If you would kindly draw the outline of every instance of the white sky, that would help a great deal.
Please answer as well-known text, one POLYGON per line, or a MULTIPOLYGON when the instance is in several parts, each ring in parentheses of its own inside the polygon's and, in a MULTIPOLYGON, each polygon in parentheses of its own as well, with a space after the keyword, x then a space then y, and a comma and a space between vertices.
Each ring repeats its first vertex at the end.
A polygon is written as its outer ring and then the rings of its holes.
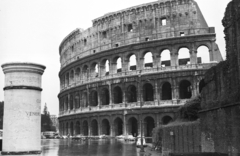
MULTIPOLYGON (((57 96, 60 90, 59 87, 60 86, 59 82, 58 73, 60 69, 59 54, 58 48, 63 38, 76 28, 81 28, 86 29, 92 26, 92 20, 101 16, 109 12, 113 12, 133 6, 154 1, 155 0, 123 0, 119 1, 113 0, 96 0, 92 1, 82 0, 0 0, 0 66, 4 63, 17 61, 18 62, 32 62, 42 64, 47 67, 43 75, 42 84, 42 109, 46 102, 51 115, 58 115, 58 100, 57 96)), ((227 4, 230 0, 196 0, 209 26, 214 26, 217 34, 217 42, 224 58, 225 58, 225 44, 223 32, 223 28, 221 23, 227 4)), ((4 76, 3 72, 0 72, 0 101, 4 101, 4 94, 3 90, 4 84, 4 76)))

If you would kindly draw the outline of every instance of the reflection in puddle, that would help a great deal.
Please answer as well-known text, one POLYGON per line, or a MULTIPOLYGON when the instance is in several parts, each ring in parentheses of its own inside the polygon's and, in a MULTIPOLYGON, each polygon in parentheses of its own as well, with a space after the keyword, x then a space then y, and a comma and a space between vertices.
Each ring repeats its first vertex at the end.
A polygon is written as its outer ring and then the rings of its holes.
POLYGON ((137 156, 137 150, 135 145, 133 142, 129 142, 121 141, 114 139, 98 140, 78 141, 73 141, 69 139, 59 139, 61 140, 53 139, 44 139, 46 140, 42 140, 41 145, 42 143, 42 152, 41 156, 129 156, 137 156))

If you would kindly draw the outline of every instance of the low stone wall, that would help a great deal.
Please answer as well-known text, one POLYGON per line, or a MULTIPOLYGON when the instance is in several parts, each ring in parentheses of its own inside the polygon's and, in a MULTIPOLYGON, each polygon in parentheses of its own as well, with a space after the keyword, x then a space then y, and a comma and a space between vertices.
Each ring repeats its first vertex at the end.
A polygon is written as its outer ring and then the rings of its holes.
POLYGON ((158 144, 163 156, 169 155, 169 153, 194 153, 201 152, 201 136, 200 129, 199 125, 200 125, 199 121, 194 121, 196 122, 175 122, 168 125, 159 127, 155 129, 154 134, 154 139, 153 141, 156 145, 159 141, 162 142, 158 144))

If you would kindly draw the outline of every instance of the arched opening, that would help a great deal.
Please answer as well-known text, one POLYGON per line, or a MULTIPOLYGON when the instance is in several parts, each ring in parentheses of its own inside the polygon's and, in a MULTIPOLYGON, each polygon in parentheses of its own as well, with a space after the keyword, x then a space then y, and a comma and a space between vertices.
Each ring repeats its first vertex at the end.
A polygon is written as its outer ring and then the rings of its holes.
POLYGON ((167 48, 165 51, 164 49, 161 53, 160 57, 161 61, 161 65, 162 67, 171 66, 171 61, 170 52, 167 48))
POLYGON ((129 56, 129 70, 132 71, 137 69, 136 62, 136 56, 133 54, 129 56))
POLYGON ((105 76, 109 75, 109 61, 106 59, 104 59, 101 63, 100 70, 101 68, 101 76, 105 76))
POLYGON ((80 81, 80 68, 77 68, 75 72, 76 81, 80 81))
POLYGON ((88 107, 87 93, 85 92, 83 92, 82 97, 82 107, 88 107))
POLYGON ((114 73, 118 73, 122 72, 122 61, 121 57, 116 57, 115 59, 114 57, 112 64, 112 68, 114 73))
POLYGON ((171 100, 172 98, 172 93, 171 84, 169 82, 165 82, 162 86, 162 94, 161 99, 164 100, 171 100))
POLYGON ((65 135, 68 135, 69 133, 69 125, 70 124, 66 123, 65 135))
POLYGON ((73 136, 74 134, 74 125, 72 121, 70 124, 70 136, 73 136))
POLYGON ((93 78, 98 77, 98 64, 97 63, 93 63, 90 70, 91 70, 91 77, 93 78))
POLYGON ((98 134, 98 124, 97 120, 92 120, 91 125, 91 135, 93 136, 97 136, 98 134))
POLYGON ((167 125, 168 123, 172 122, 173 119, 169 116, 164 116, 162 119, 162 123, 163 125, 167 125))
POLYGON ((127 101, 128 103, 137 102, 137 90, 135 86, 134 85, 130 85, 127 89, 127 95, 126 93, 127 99, 127 101))
POLYGON ((88 79, 89 69, 87 65, 84 65, 82 72, 83 72, 83 79, 86 80, 88 79))
POLYGON ((66 86, 69 86, 69 73, 67 73, 66 76, 66 86))
POLYGON ((80 133, 80 122, 78 120, 76 123, 75 129, 76 135, 79 135, 80 133))
POLYGON ((148 137, 152 137, 153 128, 155 127, 154 120, 152 117, 146 117, 144 120, 144 136, 148 137))
POLYGON ((143 85, 143 100, 146 101, 153 101, 154 99, 154 93, 153 86, 149 83, 147 83, 143 85))
POLYGON ((199 92, 200 94, 203 88, 206 84, 203 78, 199 83, 199 92))
POLYGON ((98 106, 98 95, 96 90, 92 90, 94 91, 91 91, 90 96, 90 106, 98 106))
POLYGON ((118 118, 117 117, 114 121, 114 128, 115 136, 118 136, 123 134, 123 123, 122 119, 118 118))
POLYGON ((191 84, 188 80, 183 80, 180 82, 179 91, 180 99, 187 99, 191 98, 192 95, 191 84))
POLYGON ((108 120, 106 119, 105 118, 102 122, 102 134, 106 135, 110 135, 110 124, 108 120))
POLYGON ((79 108, 80 106, 80 102, 79 93, 76 93, 75 98, 75 108, 79 108))
POLYGON ((74 81, 74 72, 75 71, 71 70, 70 75, 70 83, 72 84, 74 81))
POLYGON ((114 99, 113 97, 114 103, 115 104, 123 103, 122 102, 122 91, 120 87, 118 86, 114 88, 113 91, 113 95, 114 99))
POLYGON ((153 60, 152 53, 151 52, 147 52, 144 56, 144 67, 147 68, 152 68, 153 66, 153 60))
POLYGON ((83 123, 83 134, 84 136, 88 136, 88 123, 89 122, 85 121, 83 123))
POLYGON ((65 101, 65 110, 68 110, 68 96, 66 96, 65 101))
POLYGON ((70 110, 74 109, 73 108, 73 97, 74 96, 70 95, 70 110))
POLYGON ((110 101, 109 96, 109 90, 107 88, 103 88, 101 92, 102 93, 101 100, 101 104, 104 105, 109 105, 110 101))
POLYGON ((178 52, 178 64, 181 65, 185 65, 190 64, 190 56, 189 49, 187 48, 180 48, 178 52))
POLYGON ((132 117, 128 120, 128 133, 129 135, 133 135, 134 137, 138 136, 138 123, 136 118, 132 117))
POLYGON ((197 63, 209 63, 210 61, 209 51, 208 47, 204 46, 200 46, 199 48, 198 46, 197 53, 197 63))

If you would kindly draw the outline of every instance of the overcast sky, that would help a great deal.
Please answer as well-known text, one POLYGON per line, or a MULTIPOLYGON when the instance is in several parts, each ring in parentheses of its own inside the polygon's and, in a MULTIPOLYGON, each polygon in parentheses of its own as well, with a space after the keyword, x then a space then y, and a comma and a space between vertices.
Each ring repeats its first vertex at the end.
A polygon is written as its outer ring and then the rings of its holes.
MULTIPOLYGON (((18 62, 32 62, 42 64, 47 67, 43 75, 42 84, 42 109, 46 102, 51 115, 58 115, 58 100, 57 96, 60 90, 59 87, 60 86, 59 82, 58 73, 60 69, 59 54, 58 48, 63 38, 76 28, 81 28, 86 29, 92 26, 92 20, 110 12, 121 10, 129 7, 145 3, 154 2, 151 0, 122 0, 118 1, 114 0, 88 0, 9 0, 0 0, 0 66, 4 63, 17 61, 18 62)), ((217 39, 216 43, 218 44, 223 57, 225 59, 225 44, 222 25, 221 21, 224 15, 225 9, 229 0, 196 0, 209 26, 216 28, 217 39)), ((4 94, 3 90, 4 84, 4 76, 3 72, 0 72, 0 101, 4 101, 4 94)))

